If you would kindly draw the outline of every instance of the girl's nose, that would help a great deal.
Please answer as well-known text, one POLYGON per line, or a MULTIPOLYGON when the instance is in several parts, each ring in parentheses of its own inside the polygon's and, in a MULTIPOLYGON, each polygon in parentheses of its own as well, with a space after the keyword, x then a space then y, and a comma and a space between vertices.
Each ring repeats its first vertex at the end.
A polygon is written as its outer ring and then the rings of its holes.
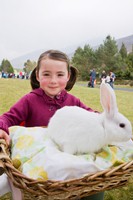
POLYGON ((57 77, 56 76, 52 76, 51 78, 51 82, 54 83, 58 82, 57 81, 57 77))

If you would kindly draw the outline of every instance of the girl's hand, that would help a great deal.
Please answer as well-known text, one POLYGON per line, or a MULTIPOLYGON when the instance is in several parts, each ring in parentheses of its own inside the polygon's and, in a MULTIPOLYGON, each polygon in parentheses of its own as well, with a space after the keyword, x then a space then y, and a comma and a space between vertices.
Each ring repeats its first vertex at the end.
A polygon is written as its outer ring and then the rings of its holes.
POLYGON ((5 130, 0 129, 0 139, 4 139, 6 142, 9 147, 10 141, 9 135, 4 131, 5 130))

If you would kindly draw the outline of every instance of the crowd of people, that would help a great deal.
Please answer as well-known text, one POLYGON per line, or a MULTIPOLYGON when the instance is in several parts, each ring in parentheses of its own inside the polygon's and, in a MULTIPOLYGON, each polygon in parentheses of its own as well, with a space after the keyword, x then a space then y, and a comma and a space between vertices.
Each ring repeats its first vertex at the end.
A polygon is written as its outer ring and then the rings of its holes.
POLYGON ((2 71, 2 73, 0 70, 0 78, 14 78, 25 79, 29 79, 30 78, 30 74, 27 73, 22 71, 15 73, 10 73, 2 71))
POLYGON ((1 72, 0 70, 0 78, 15 78, 15 74, 13 73, 8 73, 3 71, 1 72))
POLYGON ((113 72, 109 72, 109 74, 105 74, 107 73, 103 70, 102 74, 101 75, 101 82, 105 82, 109 84, 110 84, 111 87, 114 88, 114 84, 115 78, 116 78, 114 73, 113 72))
MULTIPOLYGON (((109 83, 111 87, 114 88, 114 82, 116 77, 114 73, 112 72, 106 73, 105 70, 103 70, 101 75, 100 78, 101 83, 104 82, 108 83, 108 85, 109 83)), ((88 87, 94 88, 96 83, 96 73, 95 69, 91 70, 90 69, 89 78, 88 87)))

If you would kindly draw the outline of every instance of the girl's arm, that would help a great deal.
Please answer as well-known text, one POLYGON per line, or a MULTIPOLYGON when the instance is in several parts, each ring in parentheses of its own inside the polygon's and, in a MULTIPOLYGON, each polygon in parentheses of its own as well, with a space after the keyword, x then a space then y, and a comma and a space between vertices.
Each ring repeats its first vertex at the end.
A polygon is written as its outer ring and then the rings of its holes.
POLYGON ((0 129, 1 129, 8 134, 9 133, 8 129, 10 126, 19 125, 20 125, 21 122, 26 120, 28 116, 28 104, 27 95, 25 95, 25 96, 21 98, 18 102, 11 107, 9 111, 0 116, 0 129))

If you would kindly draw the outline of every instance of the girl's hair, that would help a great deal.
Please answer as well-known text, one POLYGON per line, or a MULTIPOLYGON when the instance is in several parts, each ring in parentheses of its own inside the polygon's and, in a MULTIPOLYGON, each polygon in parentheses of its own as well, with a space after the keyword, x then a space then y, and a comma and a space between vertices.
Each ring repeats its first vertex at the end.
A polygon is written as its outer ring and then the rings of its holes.
POLYGON ((50 59, 62 61, 67 63, 68 74, 69 72, 70 74, 70 76, 69 81, 68 81, 65 89, 68 91, 70 91, 74 85, 75 84, 78 73, 78 71, 75 67, 71 66, 70 67, 70 63, 69 59, 66 54, 60 51, 56 50, 49 50, 41 54, 38 60, 37 65, 32 72, 30 77, 30 81, 32 89, 36 89, 40 87, 40 85, 36 78, 36 73, 39 73, 40 65, 41 61, 44 59, 48 58, 50 59))

